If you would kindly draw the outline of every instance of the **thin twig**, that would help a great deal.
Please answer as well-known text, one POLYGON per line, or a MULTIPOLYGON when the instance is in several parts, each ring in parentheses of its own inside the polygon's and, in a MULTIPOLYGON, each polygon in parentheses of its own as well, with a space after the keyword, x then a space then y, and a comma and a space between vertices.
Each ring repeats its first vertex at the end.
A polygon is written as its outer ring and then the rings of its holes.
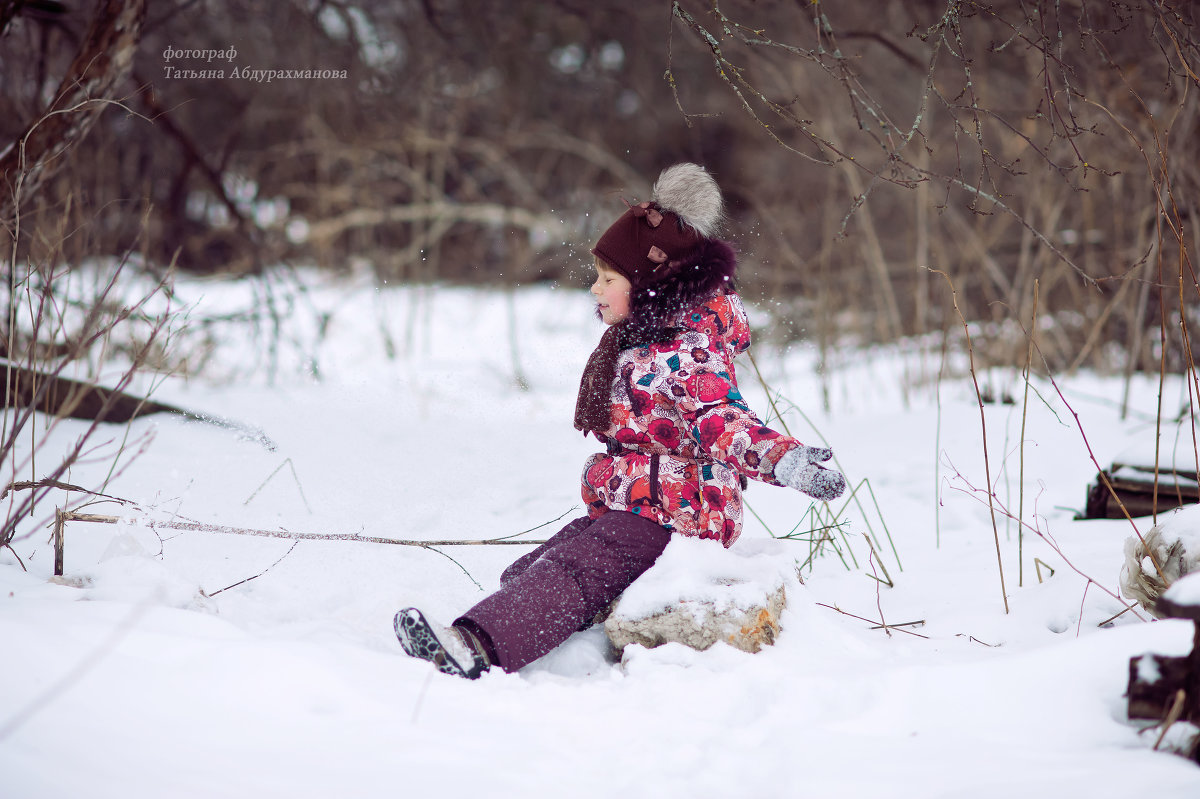
MULTIPOLYGON (((1037 330, 1037 317, 1039 297, 1039 282, 1035 278, 1033 289, 1033 307, 1024 377, 1024 394, 1022 406, 1022 418, 1019 448, 1019 456, 1018 517, 1023 519, 1024 493, 1024 481, 1026 428, 1029 390, 1031 377, 1031 366, 1034 350, 1034 338, 1037 330)), ((1018 587, 1023 587, 1023 529, 1018 525, 1018 587)))
MULTIPOLYGON (((1145 545, 1145 540, 1124 503, 1118 495, 1095 454, 1078 414, 1066 398, 1053 375, 1048 362, 1039 345, 1034 340, 1034 346, 1046 369, 1048 379, 1060 399, 1066 408, 1071 413, 1089 456, 1098 473, 1098 477, 1108 491, 1111 498, 1116 502, 1133 529, 1135 535, 1143 545, 1161 580, 1166 584, 1170 583, 1163 574, 1162 567, 1154 553, 1145 545)), ((1161 407, 1157 418, 1161 417, 1161 407)))
POLYGON ((881 559, 878 554, 870 538, 866 533, 862 534, 868 545, 869 552, 868 561, 872 568, 872 577, 879 583, 886 585, 890 588, 894 587, 894 583, 881 559), (884 579, 879 578, 874 572, 875 567, 877 563, 884 573, 884 579))
POLYGON ((879 627, 885 630, 888 636, 891 637, 891 633, 886 621, 882 608, 881 588, 882 582, 874 572, 875 553, 868 537, 864 534, 869 548, 868 563, 872 568, 873 573, 872 575, 876 581, 875 588, 876 604, 879 615, 880 623, 879 627))
POLYGON ((1128 606, 1109 618, 1097 624, 1097 627, 1102 627, 1114 621, 1118 618, 1133 609, 1132 606, 1128 606))
POLYGON ((1081 633, 1082 624, 1087 594, 1088 590, 1093 583, 1093 581, 1089 579, 1086 583, 1081 600, 1080 610, 1077 625, 1077 630, 1076 637, 1078 638, 1081 633))
POLYGON ((44 478, 36 481, 19 481, 11 482, 0 495, 0 501, 11 491, 27 490, 41 488, 50 488, 102 497, 123 504, 130 504, 127 500, 67 483, 51 478, 44 478))
POLYGON ((254 492, 243 502, 243 506, 247 506, 281 469, 286 465, 290 467, 295 482, 302 501, 306 510, 311 514, 312 511, 306 498, 292 459, 289 457, 280 463, 254 492))
MULTIPOLYGON (((901 623, 891 623, 886 626, 892 629, 897 629, 903 627, 919 627, 924 626, 927 622, 923 619, 914 621, 901 623)), ((883 629, 884 625, 874 625, 869 629, 883 629)))
POLYGON ((790 436, 792 435, 786 421, 777 406, 770 387, 767 383, 760 369, 752 352, 747 351, 747 356, 766 395, 775 418, 777 418, 783 427, 786 434, 790 436))
POLYGON ((4 545, 4 548, 8 549, 18 561, 23 571, 28 572, 28 570, 20 556, 12 546, 10 543, 4 545))
MULTIPOLYGON (((993 496, 988 498, 995 501, 1001 513, 1014 520, 1017 524, 1021 525, 1044 541, 1056 555, 1060 557, 1067 566, 1079 576, 1097 585, 1104 593, 1130 610, 1140 619, 1145 621, 1132 606, 1127 605, 1116 593, 1085 573, 1070 560, 1052 537, 1048 533, 1013 516, 1011 512, 993 496)), ((959 490, 978 501, 983 502, 977 495, 984 491, 975 487, 955 468, 955 478, 963 483, 966 489, 955 486, 955 490, 959 490)), ((1035 565, 1046 565, 1036 558, 1035 565)))
POLYGON ((1000 582, 1005 613, 1009 614, 1009 607, 1005 585, 1003 567, 993 495, 987 437, 985 406, 979 387, 975 366, 973 346, 968 324, 958 304, 957 291, 949 275, 939 270, 930 270, 943 276, 949 285, 954 309, 962 323, 967 345, 970 372, 980 413, 982 433, 982 446, 986 480, 988 488, 988 503, 993 530, 1000 582))
POLYGON ((201 588, 201 593, 205 596, 210 598, 230 589, 244 584, 265 574, 272 568, 277 565, 293 551, 299 543, 299 540, 293 542, 291 547, 284 554, 268 567, 258 574, 249 577, 211 593, 205 593, 201 588))
MULTIPOLYGON (((839 613, 868 623, 872 625, 871 629, 883 629, 887 630, 894 629, 916 637, 928 640, 928 636, 913 632, 901 626, 895 625, 881 625, 874 620, 870 619, 847 612, 833 605, 818 602, 817 605, 833 610, 839 613)), ((910 625, 914 623, 907 623, 910 625)))
POLYGON ((455 564, 476 586, 480 591, 484 590, 483 586, 479 583, 461 563, 449 555, 433 546, 427 546, 423 548, 440 555, 455 564))
MULTIPOLYGON (((507 536, 501 536, 489 540, 496 541, 502 541, 524 535, 555 523, 570 513, 576 510, 580 506, 576 505, 563 512, 560 516, 542 523, 526 530, 511 534, 507 536)), ((531 542, 521 542, 524 543, 533 543, 531 542)))

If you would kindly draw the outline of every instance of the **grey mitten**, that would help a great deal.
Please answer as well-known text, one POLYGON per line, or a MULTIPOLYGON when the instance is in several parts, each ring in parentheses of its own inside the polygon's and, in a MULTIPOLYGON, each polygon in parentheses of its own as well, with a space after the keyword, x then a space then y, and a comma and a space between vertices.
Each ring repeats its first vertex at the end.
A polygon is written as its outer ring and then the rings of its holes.
POLYGON ((827 501, 837 498, 844 492, 846 486, 844 477, 840 472, 818 465, 829 460, 833 457, 832 450, 825 448, 815 448, 802 445, 785 454, 776 465, 774 475, 777 480, 818 500, 827 501))

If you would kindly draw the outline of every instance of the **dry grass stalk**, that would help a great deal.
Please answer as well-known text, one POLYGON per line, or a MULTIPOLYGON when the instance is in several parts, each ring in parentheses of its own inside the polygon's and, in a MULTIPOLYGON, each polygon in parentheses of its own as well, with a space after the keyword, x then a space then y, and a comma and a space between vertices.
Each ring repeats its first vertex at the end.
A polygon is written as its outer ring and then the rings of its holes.
MULTIPOLYGON (((1127 611, 1132 611, 1138 619, 1145 621, 1144 617, 1137 613, 1135 606, 1127 604, 1117 593, 1107 588, 1099 581, 1082 571, 1066 554, 1052 537, 1038 526, 1030 524, 1016 517, 994 494, 990 489, 986 490, 976 487, 960 472, 955 470, 955 480, 961 483, 961 487, 955 485, 956 489, 997 511, 1039 538, 1073 571, 1090 585, 1095 584, 1109 597, 1117 602, 1127 611), (984 500, 978 495, 988 493, 988 499, 984 500)), ((1039 570, 1039 582, 1041 578, 1040 568, 1045 567, 1053 574, 1053 570, 1042 561, 1035 558, 1035 565, 1039 570)), ((1037 518, 1036 512, 1032 515, 1037 518)))
MULTIPOLYGON (((854 487, 841 506, 835 510, 826 502, 820 503, 824 511, 816 511, 818 516, 826 516, 820 523, 813 525, 813 529, 841 529, 844 523, 840 521, 846 509, 853 502, 858 509, 874 543, 871 547, 872 553, 883 547, 858 494, 864 487, 871 498, 877 518, 884 531, 899 569, 904 571, 895 544, 869 480, 865 477, 854 487)), ((765 379, 752 352, 747 352, 747 356, 766 395, 774 418, 778 420, 787 435, 792 436, 790 429, 776 402, 776 395, 765 379)), ((818 436, 824 445, 828 445, 808 416, 795 404, 789 402, 790 407, 800 414, 818 436)), ((858 564, 849 541, 845 541, 843 532, 843 539, 856 568, 858 564)), ((889 575, 886 581, 890 588, 893 584, 889 575)), ((841 469, 835 455, 833 462, 841 469)), ((755 513, 761 523, 761 518, 755 513)))
POLYGON ((905 628, 915 626, 921 626, 925 624, 924 620, 894 624, 887 624, 880 622, 845 611, 834 605, 818 602, 817 605, 833 610, 840 614, 866 622, 872 625, 871 629, 882 629, 890 635, 890 630, 895 630, 901 632, 920 638, 928 640, 928 636, 917 633, 905 628))
POLYGON ((1000 584, 1005 612, 1009 612, 1000 545, 992 485, 989 452, 987 442, 987 431, 985 407, 975 368, 974 354, 969 327, 958 306, 957 293, 953 282, 947 273, 933 270, 945 278, 949 286, 954 307, 959 316, 966 338, 966 345, 969 358, 970 373, 981 417, 981 436, 989 509, 994 537, 1000 584))
MULTIPOLYGON (((130 399, 126 391, 161 339, 167 338, 170 309, 156 316, 146 312, 150 301, 162 292, 165 284, 161 281, 141 297, 126 305, 115 301, 120 278, 130 255, 126 255, 92 292, 79 301, 82 319, 70 321, 72 305, 68 270, 30 267, 21 274, 14 259, 8 259, 8 344, 3 366, 6 397, 14 398, 21 383, 30 384, 18 401, 9 402, 4 412, 3 432, 0 436, 0 459, 10 471, 9 484, 28 483, 30 490, 10 500, 0 527, 0 547, 13 542, 19 525, 35 516, 39 502, 83 459, 100 455, 92 442, 102 422, 130 399), (114 384, 103 390, 94 379, 77 383, 57 405, 40 439, 33 421, 37 412, 46 409, 48 395, 65 384, 58 380, 70 366, 96 358, 104 359, 112 351, 107 348, 116 332, 136 324, 143 328, 127 355, 131 361, 114 384), (71 448, 57 455, 49 468, 38 463, 38 456, 51 432, 86 401, 90 422, 71 448), (29 480, 19 478, 28 469, 29 480)), ((117 465, 126 455, 138 453, 149 442, 149 432, 130 442, 127 431, 125 440, 112 454, 108 480, 118 472, 117 465)), ((21 213, 17 207, 18 231, 21 213)))
POLYGON ((1171 727, 1178 721, 1182 713, 1187 698, 1185 690, 1181 688, 1177 692, 1171 707, 1162 724, 1160 732, 1153 747, 1154 752, 1158 750, 1171 727))
MULTIPOLYGON (((1023 518, 1024 498, 1025 448, 1029 390, 1031 376, 1030 372, 1034 350, 1034 338, 1037 332, 1038 292, 1038 282, 1035 278, 1033 292, 1033 305, 1031 323, 1028 332, 1029 342, 1024 373, 1024 390, 1022 404, 1022 420, 1019 445, 1018 510, 1018 517, 1023 518)), ((1018 526, 1018 561, 1019 575, 1018 586, 1023 587, 1023 531, 1018 526)))

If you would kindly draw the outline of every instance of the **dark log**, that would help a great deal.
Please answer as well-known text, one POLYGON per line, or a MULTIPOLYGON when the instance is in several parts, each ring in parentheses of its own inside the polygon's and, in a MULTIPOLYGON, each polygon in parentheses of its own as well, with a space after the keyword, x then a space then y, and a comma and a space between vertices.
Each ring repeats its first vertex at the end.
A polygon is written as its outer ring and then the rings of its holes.
POLYGON ((157 413, 171 413, 201 423, 232 431, 272 452, 277 446, 262 430, 235 420, 189 410, 106 387, 0 362, 0 383, 5 384, 4 407, 27 408, 34 404, 37 411, 55 416, 115 423, 125 423, 135 418, 157 413))
POLYGON ((14 365, 0 364, 0 381, 5 385, 4 406, 22 408, 34 405, 37 411, 54 416, 117 423, 127 422, 138 416, 166 412, 192 417, 192 413, 180 408, 95 384, 37 371, 14 365))

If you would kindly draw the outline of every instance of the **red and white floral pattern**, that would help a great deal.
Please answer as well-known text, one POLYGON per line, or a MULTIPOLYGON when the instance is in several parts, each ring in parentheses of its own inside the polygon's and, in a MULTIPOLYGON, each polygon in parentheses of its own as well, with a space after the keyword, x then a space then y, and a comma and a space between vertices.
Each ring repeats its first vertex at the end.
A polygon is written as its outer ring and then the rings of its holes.
POLYGON ((582 493, 592 519, 610 510, 628 511, 650 518, 678 533, 719 540, 728 548, 740 534, 742 523, 741 476, 781 486, 773 475, 776 462, 801 442, 766 427, 746 404, 738 389, 733 359, 750 346, 750 334, 743 305, 736 294, 722 294, 682 315, 678 323, 684 331, 671 341, 623 351, 619 359, 612 392, 612 427, 596 436, 609 445, 609 453, 595 453, 585 464, 582 493))

